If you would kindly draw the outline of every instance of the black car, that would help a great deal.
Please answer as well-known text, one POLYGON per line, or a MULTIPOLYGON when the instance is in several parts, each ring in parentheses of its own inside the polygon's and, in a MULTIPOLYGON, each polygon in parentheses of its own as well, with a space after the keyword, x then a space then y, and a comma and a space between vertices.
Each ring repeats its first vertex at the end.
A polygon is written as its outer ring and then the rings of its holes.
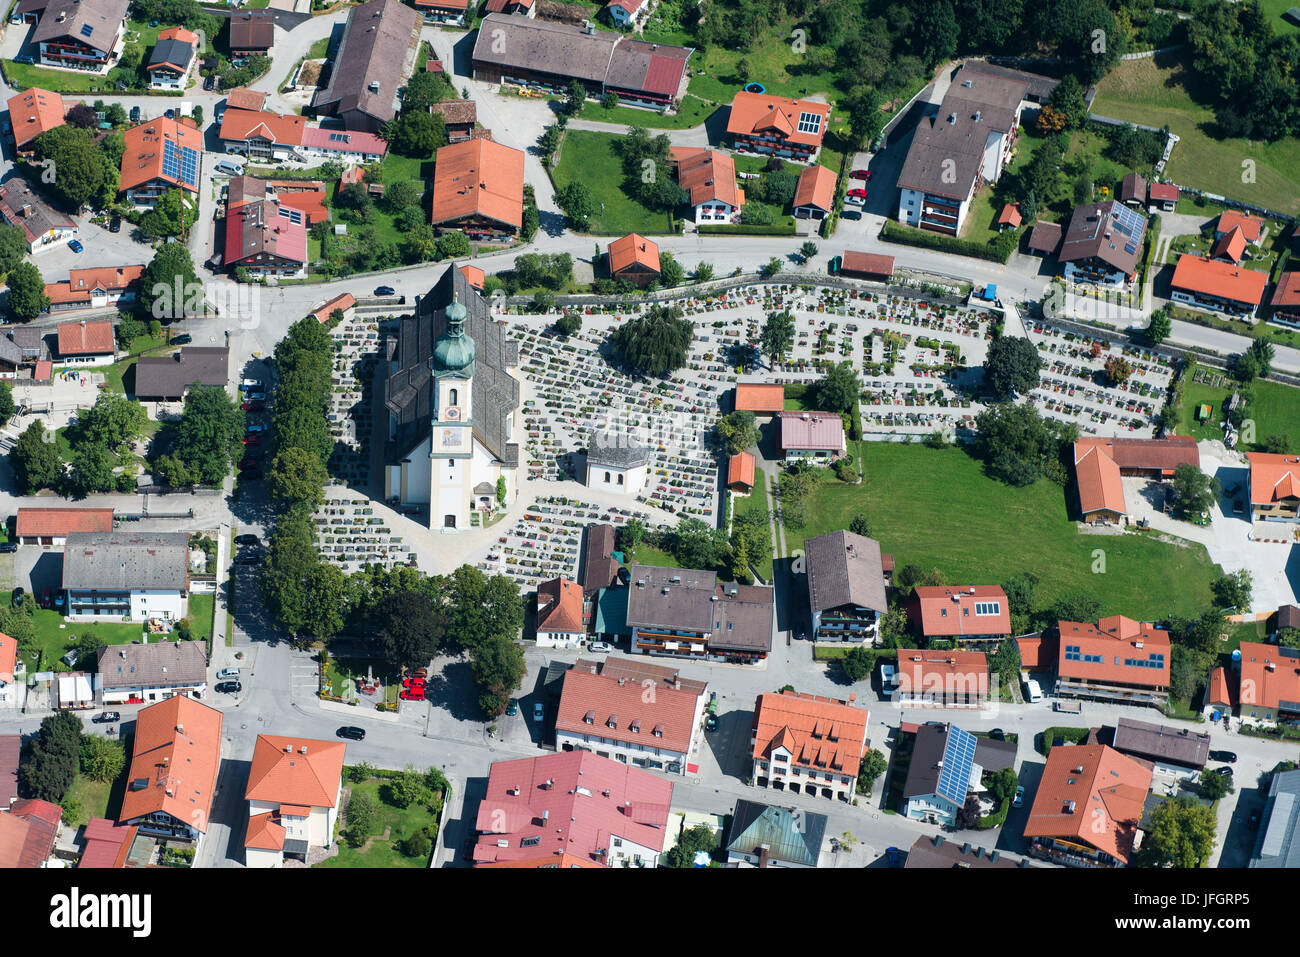
POLYGON ((706 716, 705 727, 706 731, 711 732, 716 731, 718 724, 718 720, 715 714, 709 712, 706 716))
POLYGON ((139 106, 133 106, 130 111, 129 116, 130 122, 134 124, 140 122, 141 111, 139 106))
POLYGON ((374 291, 374 295, 379 296, 390 296, 395 295, 395 289, 390 286, 379 286, 374 291))
POLYGON ((988 735, 991 740, 1004 741, 1005 739, 1005 734, 1003 729, 997 728, 989 730, 988 735))
POLYGON ((13 590, 11 598, 11 603, 13 607, 20 607, 23 603, 25 596, 25 591, 23 587, 18 587, 13 590))
POLYGON ((205 79, 204 86, 204 91, 210 91, 214 88, 216 79, 215 75, 210 75, 205 79))
POLYGON ((1213 773, 1215 773, 1224 776, 1233 777, 1233 769, 1228 766, 1222 766, 1213 769, 1213 773))
POLYGON ((1209 753, 1209 760, 1230 763, 1236 763, 1238 759, 1235 752, 1223 750, 1211 750, 1209 753))
POLYGON ((180 334, 171 337, 169 341, 171 345, 180 345, 192 343, 192 336, 189 334, 180 334))
POLYGON ((0 544, 0 553, 12 553, 17 551, 18 545, 14 542, 4 542, 0 544))
POLYGON ((120 215, 113 215, 110 221, 109 231, 113 233, 118 233, 121 229, 121 225, 122 221, 120 215))
POLYGON ((92 718, 92 723, 111 723, 120 721, 121 717, 119 712, 113 711, 104 711, 92 718))
POLYGON ((339 737, 359 741, 364 739, 366 734, 365 730, 359 727, 353 726, 345 726, 337 729, 336 734, 339 737))
POLYGON ((236 694, 242 691, 242 686, 240 682, 236 681, 224 681, 216 684, 214 690, 219 693, 225 693, 236 694))
POLYGON ((234 543, 237 545, 256 545, 260 543, 260 540, 258 536, 253 534, 242 534, 234 537, 234 543))

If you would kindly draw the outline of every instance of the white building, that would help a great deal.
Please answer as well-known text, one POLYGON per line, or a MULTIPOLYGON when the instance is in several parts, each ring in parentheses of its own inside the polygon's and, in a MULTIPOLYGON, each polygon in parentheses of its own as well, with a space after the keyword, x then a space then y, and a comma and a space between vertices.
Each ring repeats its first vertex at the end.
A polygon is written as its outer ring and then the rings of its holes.
POLYGON ((562 648, 579 648, 586 637, 583 621, 583 590, 579 583, 560 577, 539 584, 537 592, 537 645, 541 647, 562 648))
POLYGON ((636 443, 626 434, 604 431, 598 431, 592 434, 586 457, 586 486, 591 489, 635 496, 644 488, 648 472, 649 450, 636 443))
POLYGON ((186 617, 188 604, 188 535, 184 533, 152 533, 130 532, 89 533, 68 533, 64 554, 62 587, 67 593, 66 618, 72 621, 105 618, 144 621, 152 618, 173 621, 186 617))
POLYGON ((814 641, 874 641, 877 633, 879 616, 888 610, 885 587, 884 561, 877 541, 846 531, 836 531, 805 541, 805 561, 814 641))
POLYGON ((311 847, 329 848, 332 844, 338 810, 345 753, 344 742, 265 735, 259 735, 255 744, 245 796, 249 803, 250 820, 246 833, 246 866, 251 867, 278 867, 286 855, 305 861, 311 847))
POLYGON ((629 27, 642 14, 648 4, 648 0, 612 0, 607 4, 606 9, 615 25, 621 27, 629 27))
POLYGON ((104 706, 143 702, 150 703, 180 695, 202 700, 207 692, 207 656, 203 643, 195 641, 164 641, 148 642, 147 638, 141 643, 106 646, 99 649, 95 689, 104 706))

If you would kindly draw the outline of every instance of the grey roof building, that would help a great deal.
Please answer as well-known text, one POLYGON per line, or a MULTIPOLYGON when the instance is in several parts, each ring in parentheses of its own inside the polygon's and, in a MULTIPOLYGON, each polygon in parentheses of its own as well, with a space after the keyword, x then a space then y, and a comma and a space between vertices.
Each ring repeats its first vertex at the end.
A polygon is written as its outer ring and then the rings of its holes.
POLYGON ((53 231, 75 232, 77 225, 70 217, 53 207, 20 176, 15 176, 0 185, 0 215, 5 222, 22 230, 29 252, 34 252, 53 231))
POLYGON ((126 16, 131 0, 50 0, 41 13, 38 24, 31 36, 33 46, 67 37, 100 53, 107 54, 112 51, 126 16))
POLYGON ((1189 729, 1166 726, 1124 718, 1118 718, 1112 744, 1115 749, 1131 756, 1147 760, 1159 765, 1200 771, 1207 764, 1210 747, 1210 736, 1204 733, 1194 732, 1189 729))
POLYGON ((863 607, 882 613, 888 610, 885 592, 884 572, 879 542, 842 529, 805 541, 805 559, 811 608, 814 613, 844 606, 863 607))
POLYGON ((64 550, 62 588, 75 590, 133 591, 144 590, 185 590, 188 585, 188 535, 184 533, 103 532, 97 533, 72 532, 68 534, 64 550))
POLYGON ((138 398, 173 400, 182 398, 189 387, 197 383, 201 385, 225 387, 228 379, 229 348, 223 347, 197 347, 185 346, 172 356, 144 356, 137 359, 135 393, 138 398))
POLYGON ((1279 606, 1274 624, 1274 633, 1283 628, 1289 628, 1300 629, 1300 607, 1290 604, 1279 606))
POLYGON ((588 447, 587 462, 588 466, 609 467, 627 469, 647 465, 649 461, 649 450, 627 435, 609 431, 597 431, 592 434, 588 447))
POLYGON ((21 350, 24 361, 33 362, 49 358, 49 351, 44 341, 44 330, 27 326, 21 326, 8 331, 7 338, 21 350))
POLYGON ((1300 782, 1300 770, 1272 774, 1265 808, 1249 865, 1252 868, 1300 868, 1300 782))
POLYGON ((1088 203, 1076 207, 1067 226, 1057 255, 1062 263, 1072 263, 1078 268, 1092 272, 1100 272, 1109 269, 1129 275, 1133 273, 1142 248, 1147 222, 1146 217, 1115 200, 1102 203, 1088 203))
POLYGON ((166 65, 173 66, 182 72, 188 69, 191 60, 194 54, 194 47, 189 43, 180 39, 173 38, 165 40, 159 40, 154 47, 147 66, 152 67, 166 65))
POLYGON ((98 685, 105 691, 143 687, 191 687, 206 684, 207 658, 202 641, 160 641, 146 644, 127 644, 106 646, 98 649, 98 685))
POLYGON ((819 862, 828 822, 826 815, 789 808, 780 808, 739 798, 734 808, 731 825, 724 843, 730 862, 755 864, 760 867, 779 866, 816 868, 819 862))
POLYGON ((616 584, 619 565, 618 561, 613 556, 615 544, 615 531, 613 526, 608 524, 591 524, 586 527, 586 538, 580 583, 584 590, 584 595, 589 598, 601 589, 616 584))
POLYGON ((998 850, 987 851, 982 847, 972 848, 968 842, 962 845, 947 840, 941 835, 937 835, 918 837, 909 850, 903 869, 971 868, 1009 868, 1030 867, 1028 861, 1023 859, 1018 862, 1011 858, 1003 857, 998 850))
POLYGON ((626 622, 633 632, 633 650, 689 651, 690 645, 707 644, 708 653, 737 654, 761 657, 770 651, 774 608, 772 587, 718 583, 716 572, 640 565, 631 565, 626 622), (687 646, 679 649, 650 647, 668 644, 687 646))
POLYGON ((11 803, 18 798, 18 772, 20 760, 22 738, 20 734, 0 735, 0 810, 7 811, 11 803))
POLYGON ((343 39, 333 60, 329 86, 316 95, 313 105, 319 115, 340 117, 348 129, 377 133, 381 125, 395 117, 397 92, 403 83, 408 54, 415 39, 420 14, 397 0, 371 0, 350 10, 343 39))

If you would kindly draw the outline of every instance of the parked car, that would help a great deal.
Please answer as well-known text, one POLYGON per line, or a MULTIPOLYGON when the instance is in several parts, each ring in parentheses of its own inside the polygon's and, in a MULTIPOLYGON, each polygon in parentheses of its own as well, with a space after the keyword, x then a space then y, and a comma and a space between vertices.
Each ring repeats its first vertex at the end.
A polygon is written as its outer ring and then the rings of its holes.
POLYGON ((66 599, 64 592, 59 591, 55 593, 53 601, 54 606, 61 609, 64 607, 66 599))
POLYGON ((79 240, 73 239, 74 240, 69 240, 68 245, 73 252, 79 254, 84 251, 84 246, 79 240))
POLYGON ((610 643, 602 641, 597 641, 589 644, 589 650, 595 652, 607 653, 613 651, 613 647, 610 643))
POLYGON ((396 290, 392 286, 383 285, 375 288, 374 293, 375 296, 391 296, 396 294, 396 290))
POLYGON ((117 233, 121 231, 121 217, 118 215, 113 215, 108 226, 110 232, 117 233))
POLYGON ((175 119, 176 115, 175 109, 169 109, 165 111, 165 117, 169 119, 175 119))
POLYGON ((1223 776, 1232 777, 1233 775, 1233 769, 1229 766, 1224 766, 1218 767, 1213 769, 1213 773, 1223 776))
POLYGON ((256 545, 261 542, 258 536, 250 533, 246 533, 236 536, 233 541, 237 545, 256 545))
POLYGON ((120 713, 115 711, 104 711, 92 718, 92 723, 111 723, 120 721, 120 713))
POLYGON ((139 106, 133 106, 129 113, 129 119, 132 124, 135 124, 139 122, 141 117, 141 111, 139 106))
POLYGON ((845 219, 855 220, 859 220, 862 218, 862 214, 861 210, 849 206, 845 206, 841 213, 841 217, 845 219))
POLYGON ((205 80, 203 89, 206 91, 212 91, 215 85, 216 75, 209 75, 205 80))
POLYGON ((848 190, 848 196, 866 199, 868 196, 868 189, 858 187, 848 190))
POLYGON ((873 174, 871 170, 867 169, 853 169, 850 174, 850 178, 856 180, 870 180, 873 174))
POLYGON ((990 739, 1000 741, 1005 741, 1005 734, 1002 728, 994 728, 989 731, 988 735, 990 739))
POLYGON ((180 345, 192 343, 192 336, 186 333, 182 333, 171 337, 169 341, 171 345, 180 345))
POLYGON ((1023 786, 1018 786, 1013 799, 1012 806, 1016 808, 1023 807, 1025 791, 1023 786))
POLYGON ((253 378, 243 378, 240 383, 239 387, 240 391, 260 390, 264 384, 262 380, 253 378))
POLYGON ((849 194, 845 199, 846 206, 845 208, 847 211, 848 206, 865 206, 866 202, 866 198, 861 196, 856 196, 849 194))
POLYGON ((223 668, 218 671, 216 677, 219 679, 238 679, 241 673, 239 668, 223 668))
POLYGON ((518 703, 516 699, 512 698, 510 700, 505 713, 509 716, 514 716, 518 714, 518 703))
POLYGON ((238 681, 224 681, 216 684, 214 690, 218 693, 223 693, 236 694, 242 692, 242 684, 238 681))
POLYGON ((14 542, 5 542, 0 544, 0 553, 12 553, 17 551, 18 545, 14 542))
POLYGON ((533 716, 532 720, 536 723, 540 723, 544 720, 545 712, 544 705, 539 702, 534 704, 533 712, 533 716))
POLYGON ((253 433, 245 436, 241 443, 248 447, 260 447, 261 441, 259 437, 253 433))
POLYGON ((1238 759, 1236 752, 1224 750, 1212 750, 1208 752, 1210 760, 1228 763, 1236 763, 1238 759))
POLYGON ((425 685, 425 681, 421 679, 409 678, 410 677, 402 679, 402 687, 409 689, 424 689, 425 685))
POLYGON ((414 701, 423 700, 424 696, 424 690, 422 686, 418 689, 410 689, 404 688, 399 691, 399 699, 406 700, 414 701))
POLYGON ((711 713, 706 714, 705 727, 705 731, 712 732, 716 730, 718 725, 718 720, 715 714, 711 713))
POLYGON ((251 435, 265 432, 267 428, 266 424, 262 423, 249 423, 246 427, 246 433, 251 435))
POLYGON ((336 734, 339 737, 346 738, 358 741, 363 740, 366 734, 365 730, 359 727, 353 726, 344 726, 337 729, 336 734))
POLYGON ((251 391, 245 394, 246 401, 255 402, 265 402, 267 395, 264 391, 251 391))
POLYGON ((252 400, 241 403, 241 409, 246 412, 263 412, 267 409, 264 401, 256 400, 252 400))
POLYGON ((427 679, 427 672, 425 668, 418 668, 409 672, 407 676, 411 678, 423 681, 427 679))
POLYGON ((47 609, 51 607, 52 600, 51 589, 47 587, 42 591, 40 602, 41 607, 47 609))
POLYGON ((25 598, 25 590, 22 586, 13 589, 11 597, 11 603, 13 607, 21 607, 25 598))

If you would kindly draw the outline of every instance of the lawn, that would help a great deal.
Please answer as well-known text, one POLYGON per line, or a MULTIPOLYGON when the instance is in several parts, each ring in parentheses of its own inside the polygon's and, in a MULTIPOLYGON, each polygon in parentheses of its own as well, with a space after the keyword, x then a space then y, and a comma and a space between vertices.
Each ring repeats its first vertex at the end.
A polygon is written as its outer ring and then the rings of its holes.
POLYGON ((642 564, 660 567, 681 568, 680 564, 670 553, 663 551, 645 543, 643 543, 626 552, 627 564, 642 564))
POLYGON ((1275 34, 1282 36, 1291 33, 1300 32, 1300 28, 1283 19, 1281 15, 1289 8, 1296 5, 1294 0, 1257 0, 1266 21, 1271 25, 1275 34))
POLYGON ((935 450, 918 444, 862 443, 865 483, 855 486, 839 483, 828 470, 807 504, 808 527, 785 532, 788 552, 802 548, 805 538, 845 528, 856 514, 865 513, 883 550, 893 554, 897 566, 908 563, 939 568, 953 584, 999 584, 1018 572, 1033 571, 1042 579, 1035 602, 1043 606, 1064 595, 1080 591, 1100 598, 1106 611, 1146 620, 1199 613, 1210 601, 1209 584, 1220 572, 1200 545, 1183 548, 1138 535, 1099 538, 1080 534, 1067 515, 1066 490, 1044 479, 1026 488, 1012 488, 984 476, 979 462, 960 449, 935 450), (1094 574, 1095 549, 1105 550, 1105 574, 1094 574))
MULTIPOLYGON (((749 496, 734 496, 736 516, 752 514, 761 514, 766 518, 770 516, 767 506, 764 486, 767 480, 766 475, 762 469, 756 466, 754 491, 749 496)), ((765 581, 771 582, 774 578, 773 562, 769 559, 757 566, 759 571, 765 581)))
MULTIPOLYGON (((36 634, 33 652, 44 651, 42 667, 47 670, 53 669, 56 663, 80 636, 91 633, 107 644, 122 644, 141 639, 143 632, 142 623, 117 621, 107 622, 80 622, 66 623, 62 615, 56 610, 36 607, 32 616, 36 634)), ((37 670, 34 658, 25 658, 29 672, 37 670)))
POLYGON ((352 794, 367 792, 376 798, 378 811, 370 831, 372 839, 361 848, 353 848, 340 838, 338 855, 322 862, 317 866, 327 868, 423 868, 429 864, 426 856, 416 858, 407 856, 396 845, 420 829, 435 826, 436 818, 427 805, 413 804, 404 810, 383 802, 383 782, 373 778, 364 782, 351 784, 352 794))
MULTIPOLYGON (((1165 174, 1180 185, 1194 187, 1293 215, 1300 213, 1300 191, 1296 187, 1296 171, 1300 169, 1300 139, 1290 137, 1272 143, 1214 137, 1215 121, 1212 110, 1193 99, 1188 87, 1194 88, 1195 80, 1188 66, 1177 53, 1121 62, 1099 85, 1092 112, 1146 125, 1166 124, 1181 138, 1173 151, 1165 174), (1243 160, 1254 161, 1255 183, 1243 182, 1243 160)), ((1275 25, 1286 26, 1280 19, 1270 18, 1275 25)))
MULTIPOLYGON (((434 163, 432 159, 423 159, 400 156, 390 152, 382 162, 383 183, 388 185, 405 180, 419 181, 427 194, 433 174, 434 163)), ((394 221, 395 217, 384 211, 381 205, 376 202, 374 218, 368 225, 373 229, 373 241, 378 244, 401 243, 405 235, 397 229, 394 221)), ((327 205, 334 209, 338 184, 337 179, 327 184, 327 205)), ((309 262, 320 258, 320 248, 317 242, 313 259, 310 255, 309 262)), ((348 241, 351 237, 331 237, 331 241, 348 241)), ((347 224, 349 232, 366 228, 347 224)), ((335 221, 343 222, 336 212, 335 221)))
MULTIPOLYGON (((1269 436, 1280 433, 1291 437, 1293 443, 1300 443, 1300 390, 1275 382, 1257 380, 1253 386, 1255 397, 1251 410, 1255 426, 1255 445, 1261 447, 1269 436)), ((1179 434, 1194 436, 1198 439, 1222 439, 1223 408, 1233 390, 1190 381, 1185 386, 1178 427, 1179 434), (1196 406, 1203 403, 1213 405, 1213 412, 1207 423, 1197 423, 1194 418, 1196 406)))
POLYGON ((568 130, 563 141, 559 163, 551 174, 557 191, 576 179, 584 182, 590 191, 593 203, 601 207, 591 220, 590 234, 621 236, 631 232, 647 235, 660 235, 670 233, 668 213, 651 211, 625 194, 622 187, 623 175, 621 160, 614 150, 614 144, 619 137, 611 134, 588 131, 568 130))
POLYGON ((657 111, 623 106, 608 108, 594 102, 587 102, 579 118, 583 120, 621 124, 652 129, 684 129, 697 126, 705 122, 718 108, 716 104, 707 103, 699 98, 688 94, 682 99, 677 114, 665 114, 657 111))
POLYGON ((189 597, 189 616, 191 620, 191 640, 206 642, 210 640, 213 629, 215 606, 215 594, 209 593, 191 593, 189 597))

